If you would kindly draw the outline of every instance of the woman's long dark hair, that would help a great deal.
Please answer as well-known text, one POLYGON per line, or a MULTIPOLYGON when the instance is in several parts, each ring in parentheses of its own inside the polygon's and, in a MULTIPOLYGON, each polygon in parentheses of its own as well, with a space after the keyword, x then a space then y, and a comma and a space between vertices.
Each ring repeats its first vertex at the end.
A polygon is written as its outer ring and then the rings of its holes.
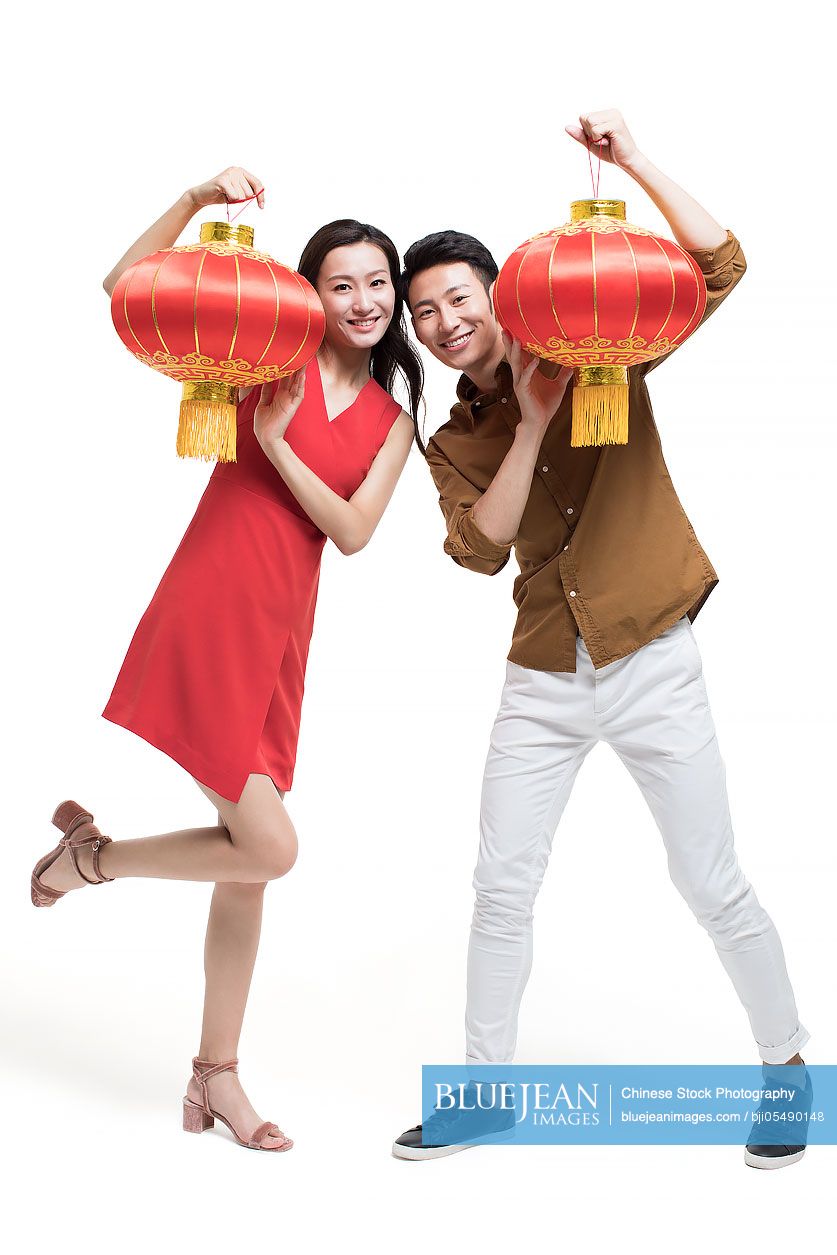
POLYGON ((397 373, 401 374, 407 386, 410 413, 413 419, 417 443, 423 455, 426 451, 418 426, 418 414, 424 379, 423 367, 417 351, 407 337, 400 278, 400 264, 398 252, 390 238, 374 226, 351 219, 341 219, 322 226, 305 245, 297 270, 315 287, 325 256, 334 248, 365 242, 375 245, 385 254, 395 295, 392 319, 383 337, 371 350, 370 374, 381 387, 390 393, 397 373))

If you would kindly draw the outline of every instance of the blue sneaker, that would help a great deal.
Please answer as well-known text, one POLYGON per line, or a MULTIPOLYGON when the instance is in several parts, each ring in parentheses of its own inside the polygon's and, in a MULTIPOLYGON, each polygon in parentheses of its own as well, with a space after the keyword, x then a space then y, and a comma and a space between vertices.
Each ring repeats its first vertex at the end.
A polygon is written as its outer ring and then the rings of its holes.
POLYGON ((803 1065, 763 1065, 763 1092, 745 1150, 745 1164, 756 1168, 771 1169, 784 1167, 800 1160, 805 1153, 807 1142, 808 1120, 812 1106, 813 1091, 810 1075, 803 1065), (784 1090, 783 1094, 771 1094, 778 1090, 784 1090))
MULTIPOLYGON (((429 1159, 450 1155, 487 1141, 509 1141, 514 1137, 515 1109, 497 1107, 479 1108, 472 1110, 455 1109, 442 1111, 437 1109, 427 1121, 406 1131, 393 1143, 392 1152, 395 1157, 412 1160, 429 1159)), ((463 1095, 469 1105, 476 1100, 476 1091, 469 1087, 463 1095)))

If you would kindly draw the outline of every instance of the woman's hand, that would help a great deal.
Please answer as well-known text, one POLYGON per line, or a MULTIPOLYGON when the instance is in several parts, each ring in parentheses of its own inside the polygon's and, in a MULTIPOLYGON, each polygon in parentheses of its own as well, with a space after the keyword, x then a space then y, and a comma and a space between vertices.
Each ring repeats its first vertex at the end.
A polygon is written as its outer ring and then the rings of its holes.
POLYGON ((274 446, 283 440, 286 431, 304 396, 306 367, 304 367, 290 375, 273 382, 261 385, 261 395, 254 412, 253 425, 256 438, 267 454, 270 446, 274 446))
POLYGON ((512 370, 515 392, 520 408, 522 425, 545 430, 560 405, 573 372, 571 367, 563 366, 555 379, 549 379, 537 369, 540 358, 525 351, 521 344, 504 331, 502 335, 506 356, 512 370))
POLYGON ((567 133, 586 147, 589 139, 592 158, 601 155, 601 160, 627 170, 641 156, 620 112, 611 109, 579 116, 580 126, 565 126, 567 133))
POLYGON ((264 208, 264 196, 263 185, 257 177, 242 167, 233 166, 227 168, 218 175, 204 183, 190 189, 188 194, 196 211, 213 204, 221 204, 256 196, 259 208, 264 208))

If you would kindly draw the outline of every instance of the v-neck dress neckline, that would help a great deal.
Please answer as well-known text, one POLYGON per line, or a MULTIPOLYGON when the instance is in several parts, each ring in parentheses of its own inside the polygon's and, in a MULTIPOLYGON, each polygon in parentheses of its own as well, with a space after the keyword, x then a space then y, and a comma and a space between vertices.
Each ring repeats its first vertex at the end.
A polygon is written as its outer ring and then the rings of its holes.
POLYGON ((349 412, 354 409, 363 394, 373 380, 371 375, 358 392, 353 401, 333 418, 329 418, 325 396, 323 382, 318 360, 316 356, 312 360, 315 366, 318 380, 318 384, 323 411, 327 425, 331 427, 349 412))

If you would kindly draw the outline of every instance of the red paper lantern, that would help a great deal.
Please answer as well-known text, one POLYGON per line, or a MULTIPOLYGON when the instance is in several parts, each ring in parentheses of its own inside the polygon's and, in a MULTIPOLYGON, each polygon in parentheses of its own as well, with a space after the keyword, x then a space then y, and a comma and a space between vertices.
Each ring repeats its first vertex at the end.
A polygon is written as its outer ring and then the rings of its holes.
POLYGON ((252 226, 207 222, 201 224, 200 243, 161 250, 135 263, 121 275, 112 294, 111 311, 116 330, 126 347, 143 363, 184 384, 177 441, 177 455, 235 461, 237 388, 273 381, 299 370, 316 354, 325 332, 325 315, 316 291, 306 279, 266 254, 254 251, 252 226))
POLYGON ((628 442, 628 366, 651 360, 677 347, 696 329, 705 311, 707 286, 695 260, 676 243, 625 221, 625 201, 584 200, 572 202, 570 223, 535 236, 520 246, 503 265, 493 290, 498 322, 532 354, 574 368, 572 446, 628 442))

